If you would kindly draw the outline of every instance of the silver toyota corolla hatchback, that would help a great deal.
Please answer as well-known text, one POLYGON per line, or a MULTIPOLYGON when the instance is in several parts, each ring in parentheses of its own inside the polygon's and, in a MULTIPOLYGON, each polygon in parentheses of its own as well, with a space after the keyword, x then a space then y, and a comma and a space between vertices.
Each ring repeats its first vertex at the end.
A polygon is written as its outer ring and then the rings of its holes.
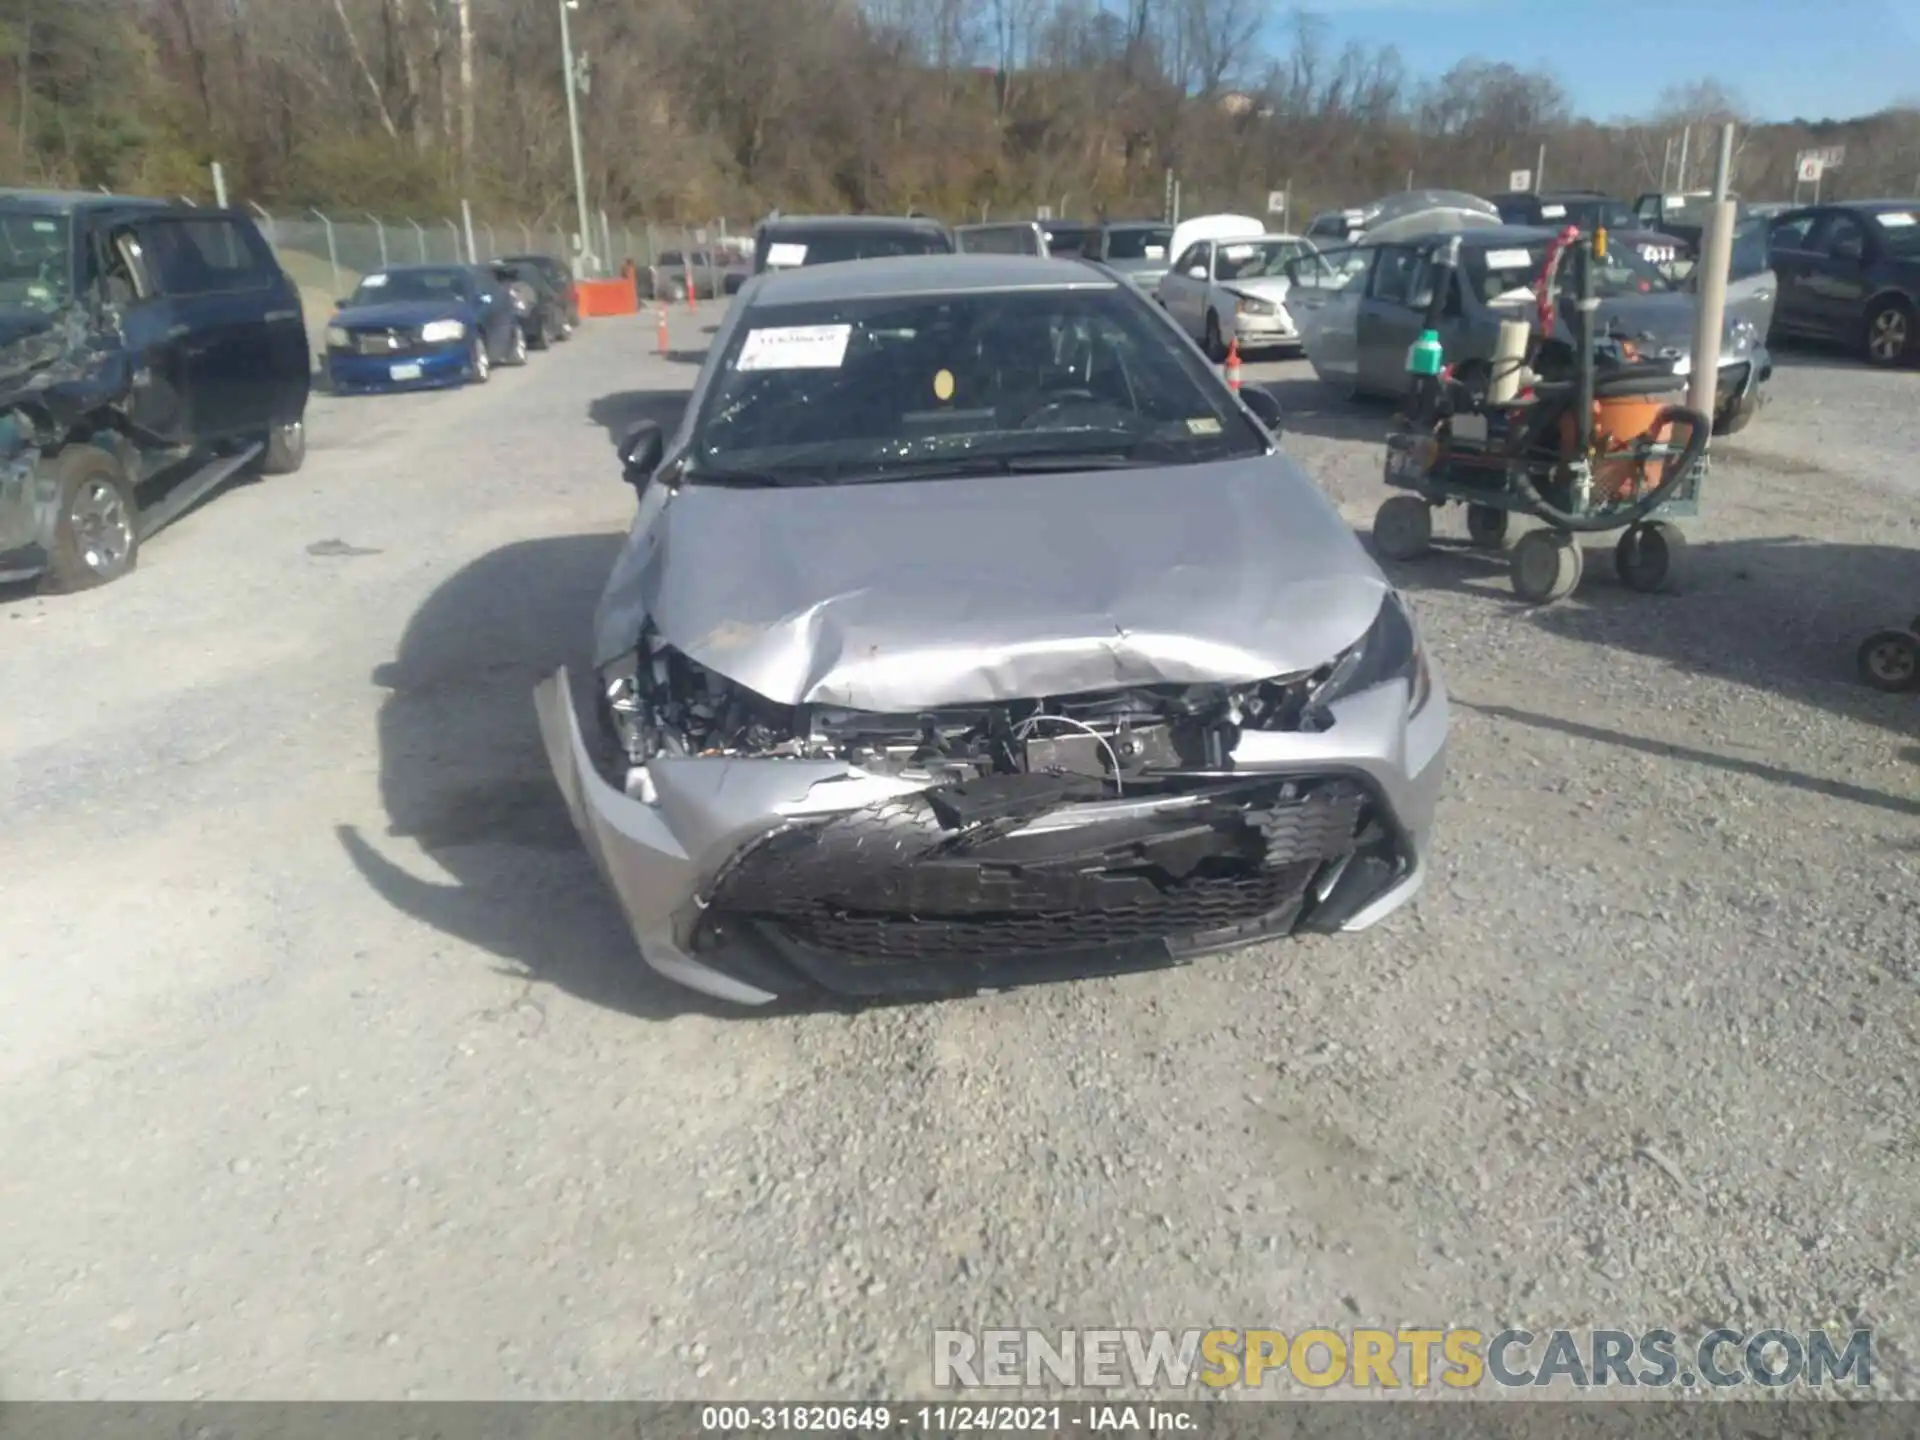
POLYGON ((615 891, 649 965, 700 992, 751 1005, 809 989, 859 996, 945 993, 1166 964, 1296 931, 1362 930, 1408 901, 1422 884, 1443 768, 1449 706, 1408 609, 1329 502, 1277 446, 1278 408, 1264 391, 1231 392, 1197 349, 1126 280, 1089 262, 1007 256, 939 256, 827 265, 756 277, 728 311, 675 434, 640 425, 621 447, 639 510, 596 614, 592 677, 552 676, 535 694, 545 745, 576 826, 615 891))

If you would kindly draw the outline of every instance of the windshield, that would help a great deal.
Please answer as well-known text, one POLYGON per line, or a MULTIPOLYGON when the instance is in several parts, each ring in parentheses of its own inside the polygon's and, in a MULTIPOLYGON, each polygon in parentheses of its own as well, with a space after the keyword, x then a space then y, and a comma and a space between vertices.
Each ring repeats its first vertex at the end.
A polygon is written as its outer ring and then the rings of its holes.
MULTIPOLYGON (((1481 246, 1463 251, 1461 265, 1466 282, 1484 304, 1530 304, 1537 298, 1534 287, 1546 261, 1547 242, 1543 240, 1524 245, 1481 246)), ((1596 263, 1594 290, 1599 299, 1669 292, 1673 287, 1661 271, 1627 247, 1609 247, 1607 256, 1596 263)), ((1559 289, 1570 295, 1577 282, 1569 260, 1561 263, 1559 289)))
POLYGON ((463 270, 447 268, 379 272, 365 276, 351 297, 350 304, 356 306, 402 301, 462 299, 469 293, 469 278, 463 270))
POLYGON ((1173 230, 1168 226, 1109 230, 1106 236, 1106 258, 1111 261, 1125 261, 1142 260, 1166 261, 1173 230))
POLYGON ((952 253, 952 246, 943 232, 919 227, 898 229, 784 230, 768 233, 761 248, 762 266, 778 268, 900 256, 952 253))
POLYGON ((882 298, 757 309, 729 342, 696 425, 686 477, 690 483, 738 481, 766 484, 850 483, 930 470, 949 474, 1022 468, 1081 469, 1126 464, 1182 464, 1265 453, 1266 442, 1198 358, 1189 356, 1142 300, 1107 289, 882 298))
POLYGON ((1226 281, 1283 276, 1287 263, 1305 255, 1312 248, 1301 239, 1236 242, 1220 246, 1216 256, 1215 278, 1226 281))
POLYGON ((64 307, 71 298, 71 273, 68 217, 8 210, 0 212, 0 307, 50 312, 64 307))
POLYGON ((1920 222, 1920 210, 1912 211, 1882 211, 1873 216, 1879 225, 1886 252, 1893 257, 1903 259, 1920 259, 1920 222))

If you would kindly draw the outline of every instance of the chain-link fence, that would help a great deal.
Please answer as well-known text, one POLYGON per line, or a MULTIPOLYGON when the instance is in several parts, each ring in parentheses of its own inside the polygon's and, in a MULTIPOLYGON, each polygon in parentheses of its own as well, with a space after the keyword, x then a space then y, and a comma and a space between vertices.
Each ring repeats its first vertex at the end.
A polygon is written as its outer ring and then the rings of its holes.
POLYGON ((717 219, 707 226, 612 220, 604 211, 592 216, 591 259, 582 259, 569 226, 476 216, 392 217, 332 210, 276 211, 250 206, 282 261, 303 288, 345 295, 368 272, 404 264, 480 262, 513 255, 544 254, 568 259, 585 279, 618 275, 631 260, 644 294, 683 300, 690 288, 702 298, 723 292, 725 272, 741 263, 740 237, 750 237, 752 227, 717 219))

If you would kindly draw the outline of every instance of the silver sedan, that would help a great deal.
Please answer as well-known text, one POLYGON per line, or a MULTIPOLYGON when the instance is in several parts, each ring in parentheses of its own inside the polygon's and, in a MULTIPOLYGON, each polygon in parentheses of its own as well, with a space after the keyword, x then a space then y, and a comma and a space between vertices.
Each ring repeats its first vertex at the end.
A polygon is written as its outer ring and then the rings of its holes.
POLYGON ((642 424, 622 444, 639 511, 597 613, 592 675, 550 677, 535 697, 547 751, 575 823, 617 895, 647 963, 685 985, 745 1005, 808 989, 861 996, 943 993, 1165 964, 1299 930, 1360 930, 1400 907, 1422 886, 1444 763, 1449 704, 1408 609, 1333 507, 1278 447, 1278 406, 1261 390, 1233 391, 1138 289, 1087 263, 1004 255, 875 260, 768 274, 748 283, 721 326, 676 434, 642 424))

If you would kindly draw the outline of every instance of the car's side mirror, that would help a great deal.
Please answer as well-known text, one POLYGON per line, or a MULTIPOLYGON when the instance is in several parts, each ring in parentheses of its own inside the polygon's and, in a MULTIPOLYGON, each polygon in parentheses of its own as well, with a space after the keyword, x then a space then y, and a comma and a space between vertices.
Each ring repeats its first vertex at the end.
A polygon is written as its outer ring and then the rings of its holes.
POLYGON ((1208 273, 1205 266, 1193 266, 1187 271, 1188 277, 1200 280, 1204 280, 1208 278, 1208 273))
POLYGON ((665 435, 660 425, 653 421, 641 421, 630 428, 621 442, 618 451, 625 481, 637 489, 643 485, 658 467, 664 455, 665 435))
POLYGON ((333 306, 336 311, 346 309, 349 302, 347 298, 342 297, 334 299, 333 306))
POLYGON ((1257 385, 1243 385, 1238 393, 1242 402, 1269 432, 1278 438, 1283 431, 1284 413, 1279 401, 1269 390, 1257 385))

